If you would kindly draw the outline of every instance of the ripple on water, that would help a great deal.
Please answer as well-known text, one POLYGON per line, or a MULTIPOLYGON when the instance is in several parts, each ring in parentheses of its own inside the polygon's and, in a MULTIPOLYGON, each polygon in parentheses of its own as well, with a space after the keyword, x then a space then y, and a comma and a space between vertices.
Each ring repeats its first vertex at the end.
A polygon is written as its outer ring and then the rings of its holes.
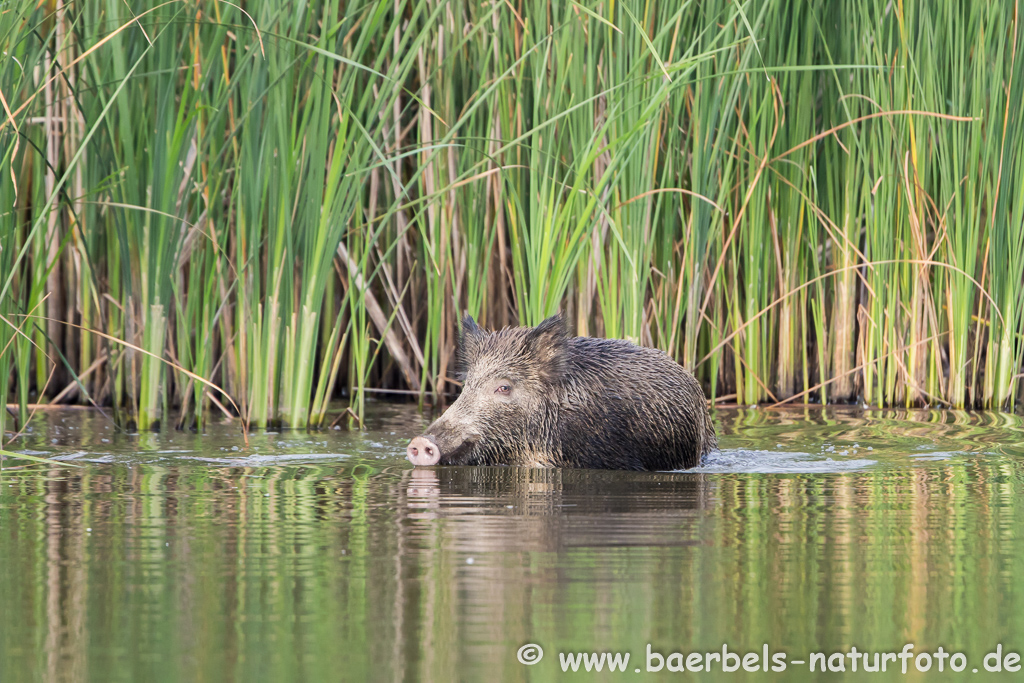
POLYGON ((246 467, 269 466, 279 464, 295 464, 308 461, 342 460, 350 458, 349 454, 335 453, 295 453, 293 454, 256 455, 240 457, 192 456, 184 456, 180 459, 193 460, 231 466, 246 467))
POLYGON ((861 470, 877 464, 876 460, 860 458, 836 459, 829 457, 823 458, 809 453, 763 450, 730 449, 717 451, 705 457, 705 464, 690 471, 696 472, 723 473, 826 473, 861 470))

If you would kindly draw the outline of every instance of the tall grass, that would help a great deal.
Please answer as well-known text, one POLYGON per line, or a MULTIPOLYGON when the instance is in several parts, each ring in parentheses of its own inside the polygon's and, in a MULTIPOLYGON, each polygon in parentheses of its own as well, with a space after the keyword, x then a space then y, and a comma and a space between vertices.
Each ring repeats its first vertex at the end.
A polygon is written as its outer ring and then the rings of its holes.
POLYGON ((467 310, 488 325, 532 324, 561 309, 581 334, 614 336, 661 348, 695 371, 715 400, 745 403, 860 401, 875 405, 924 404, 1011 409, 1020 402, 1024 330, 1024 76, 1019 3, 710 0, 706 2, 394 0, 380 3, 70 2, 15 0, 0 13, 0 161, 0 403, 12 402, 23 425, 31 403, 78 401, 112 406, 122 424, 200 427, 213 410, 257 427, 324 425, 332 398, 345 397, 358 420, 368 393, 385 390, 439 396, 453 390, 449 377, 460 314, 467 310))

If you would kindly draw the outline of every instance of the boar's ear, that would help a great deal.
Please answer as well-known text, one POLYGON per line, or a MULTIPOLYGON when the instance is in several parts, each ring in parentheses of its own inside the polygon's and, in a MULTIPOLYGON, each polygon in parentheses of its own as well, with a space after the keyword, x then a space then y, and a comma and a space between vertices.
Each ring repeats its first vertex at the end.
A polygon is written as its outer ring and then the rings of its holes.
POLYGON ((528 333, 526 339, 526 346, 531 359, 536 365, 537 374, 547 383, 556 383, 561 380, 565 367, 565 353, 568 341, 566 323, 559 313, 546 319, 528 333))
POLYGON ((463 316, 459 340, 457 357, 459 371, 464 374, 477 359, 488 334, 477 325, 471 315, 467 314, 463 316))

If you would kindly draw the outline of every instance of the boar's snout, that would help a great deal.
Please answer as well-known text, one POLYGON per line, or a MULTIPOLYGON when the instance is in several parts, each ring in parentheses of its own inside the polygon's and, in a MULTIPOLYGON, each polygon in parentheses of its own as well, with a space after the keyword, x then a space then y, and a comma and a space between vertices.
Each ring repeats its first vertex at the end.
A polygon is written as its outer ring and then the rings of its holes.
POLYGON ((431 466, 435 465, 439 462, 441 455, 440 449, 432 436, 427 435, 414 437, 407 446, 407 458, 414 466, 431 466))

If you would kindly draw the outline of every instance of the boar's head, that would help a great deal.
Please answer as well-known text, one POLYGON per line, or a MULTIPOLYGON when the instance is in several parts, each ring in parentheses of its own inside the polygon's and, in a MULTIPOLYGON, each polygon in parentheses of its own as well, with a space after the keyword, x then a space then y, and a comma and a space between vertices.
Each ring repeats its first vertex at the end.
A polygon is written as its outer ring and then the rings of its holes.
POLYGON ((534 328, 508 328, 492 333, 482 330, 468 314, 463 320, 458 353, 458 358, 464 381, 461 394, 442 416, 430 425, 424 434, 413 439, 407 447, 407 457, 414 465, 459 464, 512 464, 532 455, 549 453, 558 434, 555 420, 566 362, 568 340, 564 321, 557 315, 547 319, 534 328))

